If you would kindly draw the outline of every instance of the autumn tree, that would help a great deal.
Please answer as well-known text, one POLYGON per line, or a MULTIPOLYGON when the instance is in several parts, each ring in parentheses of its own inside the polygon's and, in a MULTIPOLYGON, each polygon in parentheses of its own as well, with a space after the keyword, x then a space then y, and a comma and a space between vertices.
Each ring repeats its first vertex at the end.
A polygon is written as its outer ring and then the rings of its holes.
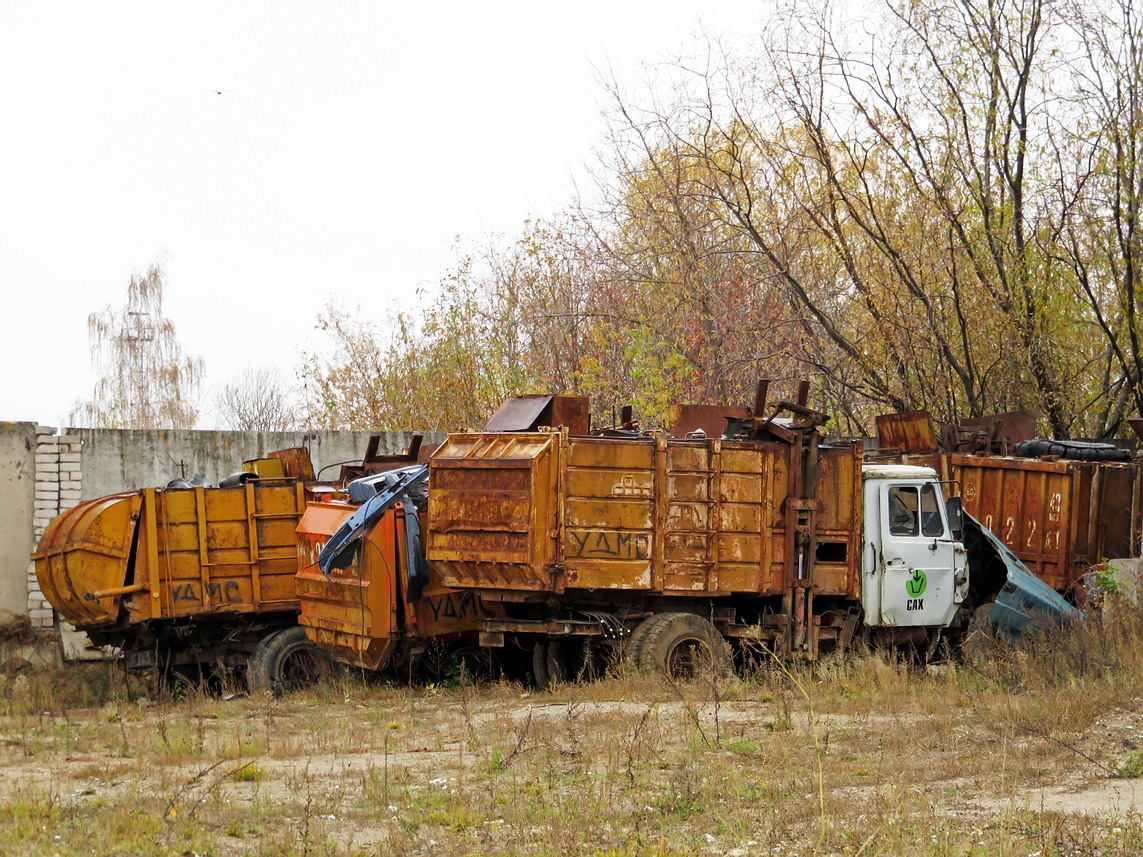
POLYGON ((1143 302, 1140 291, 1143 274, 1143 30, 1134 0, 1116 0, 1102 5, 1076 4, 1064 9, 1071 29, 1079 35, 1083 48, 1081 59, 1070 66, 1074 88, 1071 109, 1062 112, 1053 131, 1058 144, 1054 149, 1055 183, 1060 190, 1057 204, 1067 212, 1055 252, 1073 275, 1075 287, 1102 335, 1103 351, 1093 363, 1093 379, 1084 387, 1084 408, 1097 432, 1109 435, 1117 431, 1130 413, 1143 414, 1143 302))
MULTIPOLYGON (((1128 361, 1129 328, 1118 348, 1098 315, 1109 308, 1098 288, 1076 289, 1076 262, 1063 251, 1061 236, 1080 228, 1075 215, 1107 172, 1095 156, 1084 157, 1081 141, 1101 138, 1113 123, 1094 117, 1081 90, 1064 86, 1077 67, 1108 48, 1075 51, 1078 23, 1090 28, 1090 43, 1109 19, 1050 0, 979 3, 891 3, 860 21, 835 19, 827 7, 787 6, 752 54, 713 49, 707 63, 677 66, 670 98, 636 104, 616 94, 617 128, 648 164, 683 163, 698 180, 689 193, 744 237, 784 290, 807 335, 805 359, 859 425, 878 410, 926 407, 943 419, 1026 406, 1038 407, 1053 435, 1114 430, 1108 420, 1093 420, 1087 405, 1104 394, 1094 368, 1104 354, 1111 388, 1134 384, 1128 361)), ((1111 74, 1114 62, 1101 61, 1088 77, 1106 94, 1104 115, 1127 117, 1124 73, 1111 74)), ((1119 65, 1129 61, 1130 27, 1119 23, 1112 41, 1119 65)), ((1106 187, 1090 196, 1090 214, 1118 210, 1106 187)), ((1124 267, 1106 254, 1092 283, 1099 287, 1124 267)), ((1128 308, 1134 289, 1123 287, 1118 302, 1128 308)), ((1129 309, 1113 309, 1108 318, 1123 319, 1129 309)), ((1126 173, 1113 181, 1128 186, 1126 173)))
POLYGON ((165 428, 193 428, 198 416, 197 398, 205 366, 199 357, 184 354, 172 322, 163 315, 164 271, 155 263, 143 275, 133 274, 128 283, 126 304, 118 309, 108 308, 90 316, 88 324, 93 364, 99 377, 91 400, 78 404, 70 417, 75 424, 97 427, 142 429, 165 428))
POLYGON ((640 371, 632 378, 635 388, 663 386, 663 400, 714 404, 748 401, 759 375, 781 380, 793 374, 800 333, 767 266, 760 264, 743 232, 731 227, 706 198, 709 166, 679 154, 673 146, 660 147, 628 112, 623 117, 631 139, 616 135, 604 166, 614 178, 602 203, 588 222, 593 224, 594 252, 599 261, 599 281, 608 291, 613 335, 620 336, 625 327, 630 330, 632 367, 642 362, 652 372, 640 371), (657 362, 667 371, 659 378, 652 368, 657 362))
POLYGON ((327 334, 326 347, 308 355, 302 371, 308 424, 337 428, 388 430, 447 430, 482 424, 503 398, 528 388, 513 331, 511 310, 472 275, 470 260, 462 260, 420 307, 395 313, 380 323, 331 304, 319 319, 318 328, 327 334))
POLYGON ((235 430, 250 431, 289 431, 298 426, 298 408, 291 391, 278 371, 265 368, 247 368, 239 377, 223 386, 214 397, 221 427, 235 430))
POLYGON ((942 421, 1028 407, 1039 409, 1052 436, 1111 436, 1131 411, 1143 412, 1143 307, 1140 300, 1143 74, 1135 0, 1009 0, 922 4, 892 1, 839 18, 828 3, 785 5, 760 39, 727 49, 712 39, 707 57, 652 69, 655 87, 634 99, 611 83, 612 121, 596 188, 557 219, 527 224, 520 237, 457 269, 423 308, 398 314, 382 327, 356 326, 332 312, 323 321, 341 348, 310 365, 311 398, 339 421, 357 408, 396 426, 473 424, 503 394, 539 389, 591 395, 597 424, 631 403, 650 426, 662 422, 669 401, 746 402, 756 377, 815 376, 816 403, 847 433, 869 432, 877 412, 926 408, 942 421))

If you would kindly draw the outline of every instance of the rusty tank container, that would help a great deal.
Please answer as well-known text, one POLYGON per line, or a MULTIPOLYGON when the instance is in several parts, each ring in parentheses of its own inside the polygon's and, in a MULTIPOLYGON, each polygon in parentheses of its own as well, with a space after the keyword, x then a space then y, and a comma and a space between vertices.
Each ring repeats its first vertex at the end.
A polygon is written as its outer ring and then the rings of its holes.
POLYGON ((298 609, 292 578, 296 570, 294 530, 305 502, 304 485, 296 480, 266 480, 229 488, 147 489, 84 502, 59 516, 45 530, 34 558, 40 586, 57 611, 80 630, 116 637, 132 625, 158 620, 235 613, 259 613, 298 609))

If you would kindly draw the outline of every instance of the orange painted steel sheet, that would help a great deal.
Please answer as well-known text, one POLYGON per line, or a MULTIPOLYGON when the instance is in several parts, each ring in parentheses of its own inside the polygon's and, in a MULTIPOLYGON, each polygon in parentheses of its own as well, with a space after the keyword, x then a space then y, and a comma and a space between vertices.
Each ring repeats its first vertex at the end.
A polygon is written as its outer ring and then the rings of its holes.
POLYGON ((163 618, 297 609, 295 528, 304 504, 304 485, 297 480, 260 480, 229 488, 150 489, 88 502, 60 516, 46 530, 34 559, 48 599, 65 618, 84 629, 163 618))
MULTIPOLYGON (((674 594, 728 595, 733 593, 778 594, 784 592, 787 557, 786 509, 792 448, 786 444, 695 440, 587 438, 553 434, 453 434, 431 459, 427 555, 449 586, 529 593, 558 592, 566 588, 636 590, 674 594)), ((853 566, 858 557, 861 468, 860 449, 848 446, 819 450, 817 542, 820 546, 814 571, 819 594, 856 594, 858 582, 853 566)))
POLYGON ((301 611, 299 621, 310 639, 337 661, 374 670, 386 668, 402 640, 453 641, 466 634, 475 639, 479 619, 500 614, 495 604, 489 607, 472 593, 443 589, 431 567, 426 587, 411 603, 408 599, 405 509, 400 502, 378 519, 349 566, 324 575, 316 562, 322 546, 358 508, 342 502, 310 503, 298 526, 298 570, 296 582, 301 611))
POLYGON ((879 415, 875 419, 878 447, 885 450, 895 450, 902 453, 919 454, 933 454, 940 451, 939 441, 930 414, 921 411, 879 415))
POLYGON ((134 535, 142 501, 140 492, 131 492, 84 502, 56 517, 46 528, 32 557, 41 591, 57 611, 78 627, 93 627, 113 623, 118 617, 121 594, 95 595, 125 587, 134 535))
POLYGON ((136 596, 128 606, 142 618, 188 616, 214 612, 259 612, 297 608, 297 597, 293 579, 296 572, 296 546, 295 529, 304 505, 304 485, 297 480, 258 480, 230 488, 197 488, 190 490, 146 491, 145 512, 149 512, 153 496, 154 515, 144 515, 137 556, 154 582, 151 608, 139 604, 147 599, 136 596))
POLYGON ((1001 539, 1037 576, 1059 591, 1069 590, 1090 567, 1105 558, 1137 555, 1140 517, 1138 468, 1134 464, 1092 463, 1064 460, 1049 461, 995 456, 950 455, 951 477, 960 482, 965 509, 1001 539))
POLYGON ((317 562, 321 547, 357 508, 341 503, 310 503, 297 526, 298 551, 296 584, 301 610, 299 621, 312 641, 338 661, 376 670, 387 663, 397 642, 397 615, 396 578, 392 571, 398 567, 399 546, 396 514, 392 510, 381 517, 347 569, 334 570, 329 576, 323 574, 317 562))

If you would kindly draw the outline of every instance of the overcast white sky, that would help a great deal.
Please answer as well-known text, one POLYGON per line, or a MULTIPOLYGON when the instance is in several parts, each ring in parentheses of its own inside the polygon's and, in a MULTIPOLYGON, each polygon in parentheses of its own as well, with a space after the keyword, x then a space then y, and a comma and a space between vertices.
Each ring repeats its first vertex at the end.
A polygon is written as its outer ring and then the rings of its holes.
POLYGON ((619 0, 562 4, 536 2, 110 3, 0 1, 0 285, 5 323, 0 341, 0 418, 59 425, 92 384, 86 323, 89 313, 122 303, 128 276, 160 259, 168 272, 166 307, 185 349, 205 358, 208 390, 227 382, 249 365, 274 365, 290 372, 315 339, 314 318, 332 296, 379 319, 419 286, 432 285, 453 262, 454 239, 515 232, 526 217, 551 213, 570 197, 573 178, 601 142, 596 69, 611 65, 623 75, 640 73, 638 62, 678 52, 697 29, 744 34, 758 29, 763 3, 684 0, 619 0))

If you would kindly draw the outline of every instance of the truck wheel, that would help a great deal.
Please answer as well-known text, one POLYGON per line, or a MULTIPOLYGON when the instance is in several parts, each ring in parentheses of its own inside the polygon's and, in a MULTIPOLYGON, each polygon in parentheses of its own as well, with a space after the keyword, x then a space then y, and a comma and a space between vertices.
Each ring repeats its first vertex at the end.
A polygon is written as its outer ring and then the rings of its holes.
POLYGON ((567 660, 562 642, 557 640, 552 641, 540 639, 535 644, 533 648, 533 660, 532 664, 535 683, 538 689, 545 690, 556 684, 566 681, 567 670, 566 665, 567 660))
POLYGON ((647 636, 647 632, 652 626, 650 619, 642 622, 632 631, 624 642, 622 649, 622 656, 625 661, 636 669, 640 669, 640 653, 647 636))
POLYGON ((972 661, 984 661, 994 656, 997 639, 996 629, 994 624, 988 615, 993 605, 991 600, 975 608, 969 621, 965 635, 962 642, 962 648, 967 658, 972 661))
POLYGON ((247 670, 247 683, 251 692, 271 692, 276 696, 306 687, 328 677, 332 672, 332 664, 328 657, 313 643, 307 638, 303 627, 297 626, 273 632, 258 642, 249 660, 247 670))
MULTIPOLYGON (((643 623, 646 628, 638 642, 637 665, 640 670, 664 674, 674 679, 690 679, 710 670, 723 674, 729 670, 731 659, 729 645, 715 627, 705 619, 692 613, 663 613, 651 617, 643 623)), ((637 628, 633 638, 640 632, 637 628)))

